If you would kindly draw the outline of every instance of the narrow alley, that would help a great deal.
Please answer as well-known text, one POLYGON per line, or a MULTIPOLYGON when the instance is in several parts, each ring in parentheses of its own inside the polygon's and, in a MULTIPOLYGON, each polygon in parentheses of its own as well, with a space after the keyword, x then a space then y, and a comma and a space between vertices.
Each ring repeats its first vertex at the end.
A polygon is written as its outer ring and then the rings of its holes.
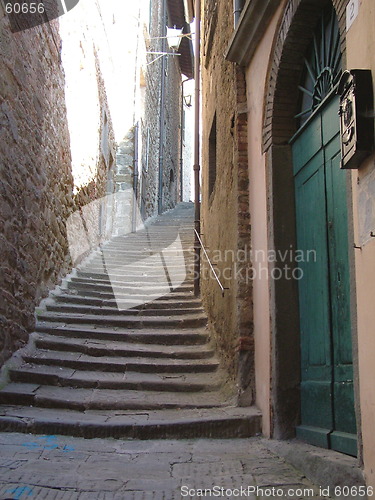
MULTIPOLYGON (((230 384, 216 354, 200 299, 193 296, 193 234, 194 208, 192 204, 183 203, 155 219, 138 232, 115 238, 95 251, 56 288, 37 310, 38 320, 29 344, 6 364, 9 382, 0 392, 0 499, 102 500, 169 500, 206 497, 259 499, 265 497, 295 499, 340 497, 333 486, 314 485, 261 437, 261 413, 254 407, 237 407, 234 384, 230 384)), ((293 454, 304 458, 310 453, 313 470, 317 467, 314 452, 294 448, 293 454)), ((325 468, 335 457, 319 457, 325 468)), ((353 463, 348 459, 345 471, 353 475, 353 463)), ((354 474, 352 481, 357 482, 361 479, 354 474)))

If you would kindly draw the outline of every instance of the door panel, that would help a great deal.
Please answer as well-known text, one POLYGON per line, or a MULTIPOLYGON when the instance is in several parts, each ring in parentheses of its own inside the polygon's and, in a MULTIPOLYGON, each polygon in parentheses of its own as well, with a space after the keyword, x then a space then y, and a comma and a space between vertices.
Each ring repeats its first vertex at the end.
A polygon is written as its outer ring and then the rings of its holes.
POLYGON ((298 243, 298 249, 303 252, 303 262, 299 263, 303 273, 304 288, 300 287, 299 292, 301 327, 303 369, 302 380, 325 380, 330 379, 331 351, 330 343, 325 333, 330 327, 328 276, 328 254, 326 232, 326 203, 324 191, 325 182, 323 156, 320 151, 305 167, 296 180, 296 196, 297 206, 303 207, 302 211, 297 209, 298 243), (307 256, 312 249, 316 252, 316 258, 307 260, 307 256), (310 311, 316 312, 311 316, 310 311))
POLYGON ((323 152, 319 151, 300 171, 296 178, 297 230, 297 245, 299 250, 303 252, 304 258, 303 262, 299 263, 303 273, 303 286, 299 287, 300 326, 301 342, 301 410, 303 426, 298 428, 298 435, 302 438, 306 438, 305 433, 309 433, 309 441, 320 446, 328 447, 328 436, 333 425, 332 396, 332 387, 331 344, 329 335, 330 325, 328 258, 328 253, 326 231, 326 211, 324 159, 323 152), (306 259, 312 249, 317 257, 313 259, 306 259))
POLYGON ((331 300, 332 314, 333 374, 334 431, 331 436, 332 445, 335 449, 352 455, 356 455, 356 441, 350 434, 356 434, 356 423, 354 405, 352 350, 350 312, 350 281, 348 261, 348 249, 346 193, 346 180, 342 170, 340 170, 339 138, 337 135, 326 149, 325 154, 327 185, 328 232, 330 254, 329 258, 330 263, 331 300))
POLYGON ((306 259, 300 264, 304 276, 299 282, 299 294, 301 345, 301 424, 297 429, 297 436, 319 446, 330 447, 352 455, 356 455, 356 428, 354 406, 350 308, 350 283, 349 279, 346 186, 345 172, 340 169, 339 123, 337 114, 338 102, 336 97, 328 102, 293 143, 293 153, 295 181, 297 235, 297 247, 306 257, 309 251, 315 250, 315 259, 306 259))

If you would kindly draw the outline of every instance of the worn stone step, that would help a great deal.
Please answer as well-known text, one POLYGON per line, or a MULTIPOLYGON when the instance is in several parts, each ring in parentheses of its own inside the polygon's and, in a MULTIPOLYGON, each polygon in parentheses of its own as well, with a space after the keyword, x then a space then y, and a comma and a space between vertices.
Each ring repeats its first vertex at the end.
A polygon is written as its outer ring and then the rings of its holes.
POLYGON ((53 386, 87 388, 92 388, 122 390, 155 391, 168 392, 189 392, 218 391, 222 382, 221 378, 217 373, 211 374, 206 374, 203 380, 199 374, 189 373, 182 373, 177 375, 159 374, 160 373, 141 374, 136 372, 116 373, 76 370, 75 369, 45 365, 26 364, 18 368, 14 368, 9 371, 10 380, 13 382, 53 386))
POLYGON ((143 373, 200 373, 202 374, 214 372, 218 369, 218 362, 216 358, 202 359, 177 359, 145 357, 105 356, 94 356, 77 352, 66 352, 43 349, 36 349, 33 353, 24 355, 23 358, 26 363, 66 367, 83 370, 94 370, 98 371, 123 373, 126 371, 131 371, 143 373))
POLYGON ((128 241, 118 245, 111 244, 101 247, 101 249, 96 252, 95 257, 105 256, 117 258, 119 256, 125 258, 129 256, 131 258, 135 257, 140 259, 148 257, 152 255, 162 255, 166 260, 173 259, 179 259, 184 256, 188 257, 192 247, 189 248, 181 242, 181 246, 178 247, 174 246, 171 248, 164 245, 175 242, 164 241, 156 242, 138 241, 128 241))
POLYGON ((74 326, 63 324, 58 324, 39 321, 36 326, 36 332, 40 332, 47 333, 51 335, 63 336, 72 338, 95 339, 106 341, 119 341, 133 343, 167 345, 174 346, 179 345, 188 346, 195 345, 199 346, 205 344, 209 341, 209 334, 206 328, 198 328, 193 331, 189 329, 170 330, 166 332, 165 330, 148 329, 144 331, 118 328, 108 328, 102 327, 98 328, 90 327, 83 327, 74 328, 74 326))
MULTIPOLYGON (((192 268, 188 270, 179 270, 167 269, 166 272, 159 272, 149 273, 144 269, 140 269, 136 272, 130 272, 126 269, 109 265, 99 268, 98 266, 88 268, 86 275, 80 274, 68 280, 72 283, 94 283, 98 285, 108 285, 110 284, 118 286, 154 286, 166 283, 166 282, 177 283, 178 286, 186 285, 193 285, 194 272, 192 268)), ((135 268, 138 264, 134 263, 135 268)))
POLYGON ((154 270, 161 272, 165 266, 176 271, 186 269, 194 263, 194 254, 190 251, 182 250, 180 255, 165 252, 163 249, 143 250, 138 250, 134 252, 130 252, 125 250, 108 249, 104 254, 98 253, 89 257, 86 263, 88 266, 95 265, 105 265, 109 263, 115 267, 124 268, 125 271, 132 272, 135 263, 140 265, 139 269, 142 270, 150 269, 150 265, 154 266, 154 270))
MULTIPOLYGON (((182 307, 186 309, 193 310, 201 309, 202 307, 201 300, 190 296, 187 296, 184 300, 178 299, 177 300, 172 296, 167 299, 162 297, 157 300, 143 304, 139 304, 138 301, 129 299, 127 302, 130 308, 137 310, 141 310, 150 308, 154 309, 173 308, 182 307)), ((82 295, 72 294, 64 294, 54 295, 55 302, 81 304, 90 306, 118 308, 117 302, 114 298, 110 299, 104 299, 97 297, 89 297, 82 295)))
POLYGON ((108 339, 96 339, 98 340, 84 338, 80 339, 63 336, 57 336, 45 334, 34 334, 33 339, 36 347, 46 350, 78 352, 92 356, 145 357, 179 359, 206 359, 214 356, 214 349, 208 345, 183 346, 153 344, 147 343, 143 344, 120 341, 108 341, 108 339))
POLYGON ((192 267, 193 261, 192 259, 181 261, 181 258, 175 259, 165 257, 164 261, 156 262, 155 259, 149 261, 150 256, 142 256, 138 255, 137 257, 120 257, 122 256, 112 257, 107 256, 104 260, 102 257, 94 257, 87 265, 86 271, 89 273, 92 267, 99 267, 108 271, 131 276, 134 272, 138 272, 138 274, 152 270, 157 274, 162 274, 165 269, 176 274, 187 272, 192 267))
POLYGON ((87 438, 154 439, 176 439, 213 438, 225 439, 234 438, 245 438, 255 436, 261 433, 261 413, 254 407, 247 408, 225 407, 208 409, 170 410, 146 411, 124 411, 120 412, 96 411, 89 410, 84 412, 69 410, 44 409, 33 407, 10 406, 2 409, 0 415, 0 430, 4 432, 18 432, 40 434, 55 434, 68 435, 87 438))
MULTIPOLYGON (((142 276, 146 278, 150 278, 165 277, 165 272, 160 272, 159 270, 149 269, 143 271, 136 269, 133 271, 127 270, 126 274, 121 275, 120 273, 118 276, 120 278, 116 281, 126 281, 126 278, 130 280, 139 276, 142 276)), ((113 279, 113 273, 111 273, 111 278, 108 274, 108 272, 92 272, 87 270, 83 271, 79 270, 81 271, 77 271, 77 277, 83 279, 103 281, 108 281, 113 279)))
MULTIPOLYGON (((78 277, 72 277, 69 282, 73 284, 85 284, 96 287, 109 286, 119 288, 130 289, 141 288, 153 290, 158 289, 162 286, 164 287, 167 281, 166 274, 159 279, 156 280, 141 276, 133 279, 125 279, 120 281, 110 277, 103 280, 78 277)), ((183 275, 173 275, 173 282, 179 282, 178 287, 189 287, 193 286, 193 279, 187 279, 185 274, 183 275)))
POLYGON ((142 410, 165 409, 196 408, 207 408, 224 406, 222 395, 218 392, 210 392, 212 391, 188 393, 171 393, 160 391, 117 390, 109 389, 98 389, 52 386, 35 384, 10 382, 0 393, 0 404, 24 404, 46 408, 74 409, 80 411, 91 410, 124 410, 135 409, 142 410))
POLYGON ((203 308, 196 308, 192 310, 191 308, 183 308, 183 306, 178 306, 166 308, 153 308, 151 303, 148 308, 139 309, 131 308, 126 309, 128 303, 119 301, 119 308, 113 307, 107 307, 103 306, 99 307, 93 307, 92 305, 76 304, 72 303, 66 304, 60 303, 50 304, 46 305, 46 310, 50 312, 79 314, 108 315, 112 315, 124 317, 129 316, 153 316, 157 317, 166 316, 174 317, 193 313, 196 314, 203 314, 203 308))
POLYGON ((144 258, 145 256, 154 255, 165 256, 165 258, 184 257, 191 257, 194 247, 194 242, 189 241, 185 238, 176 239, 173 235, 172 239, 168 234, 160 238, 151 238, 149 239, 141 237, 132 239, 127 238, 121 241, 115 242, 113 240, 97 249, 90 255, 94 258, 103 255, 114 256, 118 255, 144 258))
MULTIPOLYGON (((174 300, 190 300, 194 298, 193 287, 187 291, 178 292, 174 291, 167 294, 148 294, 146 298, 144 293, 140 294, 133 291, 131 294, 122 293, 116 290, 116 298, 123 300, 137 302, 138 305, 139 303, 147 298, 147 303, 161 300, 165 301, 174 300)), ((109 289, 106 291, 98 290, 94 287, 81 290, 72 288, 64 288, 62 293, 74 296, 78 296, 92 297, 104 299, 114 299, 115 297, 113 289, 109 289)))
POLYGON ((156 258, 160 263, 162 259, 168 265, 181 267, 182 262, 183 263, 191 262, 194 258, 193 246, 191 247, 181 247, 177 249, 169 250, 164 247, 164 243, 160 244, 157 243, 150 246, 146 245, 139 245, 136 243, 130 243, 128 248, 127 246, 119 247, 109 246, 92 254, 87 262, 91 262, 95 260, 103 262, 107 261, 107 259, 116 260, 123 262, 138 260, 140 264, 145 266, 150 264, 150 257, 153 262, 156 258))
MULTIPOLYGON (((118 291, 115 293, 140 294, 141 291, 146 296, 148 293, 151 297, 159 294, 162 295, 167 295, 165 288, 158 284, 153 285, 140 283, 138 286, 135 284, 129 284, 118 286, 118 291)), ((74 289, 82 291, 90 290, 95 290, 95 292, 113 292, 113 287, 118 283, 107 284, 95 283, 81 280, 83 281, 70 281, 66 284, 68 289, 74 289)), ((169 289, 168 294, 175 291, 180 292, 187 292, 193 290, 193 283, 183 283, 175 288, 169 289)))
POLYGON ((100 315, 90 314, 67 314, 60 312, 39 312, 38 319, 41 321, 55 322, 71 324, 100 325, 117 327, 142 328, 162 327, 166 329, 179 327, 183 328, 205 326, 207 322, 207 317, 203 314, 186 314, 174 317, 162 316, 164 317, 139 315, 133 316, 100 315))

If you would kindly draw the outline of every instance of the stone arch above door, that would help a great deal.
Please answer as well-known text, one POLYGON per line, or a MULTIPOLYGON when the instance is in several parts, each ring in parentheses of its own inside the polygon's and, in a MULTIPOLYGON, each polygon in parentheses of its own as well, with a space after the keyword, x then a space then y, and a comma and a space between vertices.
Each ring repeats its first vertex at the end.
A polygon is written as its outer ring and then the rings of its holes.
POLYGON ((338 18, 341 40, 341 51, 343 55, 343 66, 345 66, 345 12, 347 0, 290 0, 287 4, 274 42, 273 57, 271 58, 266 89, 263 130, 263 152, 267 151, 272 144, 277 145, 286 145, 296 130, 296 123, 295 116, 298 111, 298 101, 295 96, 299 94, 298 87, 303 69, 306 50, 312 38, 315 25, 323 9, 330 4, 334 6, 338 18))

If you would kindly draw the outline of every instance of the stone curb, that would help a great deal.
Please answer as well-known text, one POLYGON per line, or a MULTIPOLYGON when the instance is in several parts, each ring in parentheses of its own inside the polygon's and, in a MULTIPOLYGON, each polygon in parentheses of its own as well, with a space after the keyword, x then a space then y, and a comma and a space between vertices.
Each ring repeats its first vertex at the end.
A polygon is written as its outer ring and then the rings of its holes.
POLYGON ((363 470, 360 467, 358 459, 330 450, 323 449, 295 440, 288 441, 268 440, 264 440, 263 443, 270 451, 283 458, 296 468, 300 470, 314 483, 323 487, 329 487, 332 492, 336 486, 366 486, 363 470))

